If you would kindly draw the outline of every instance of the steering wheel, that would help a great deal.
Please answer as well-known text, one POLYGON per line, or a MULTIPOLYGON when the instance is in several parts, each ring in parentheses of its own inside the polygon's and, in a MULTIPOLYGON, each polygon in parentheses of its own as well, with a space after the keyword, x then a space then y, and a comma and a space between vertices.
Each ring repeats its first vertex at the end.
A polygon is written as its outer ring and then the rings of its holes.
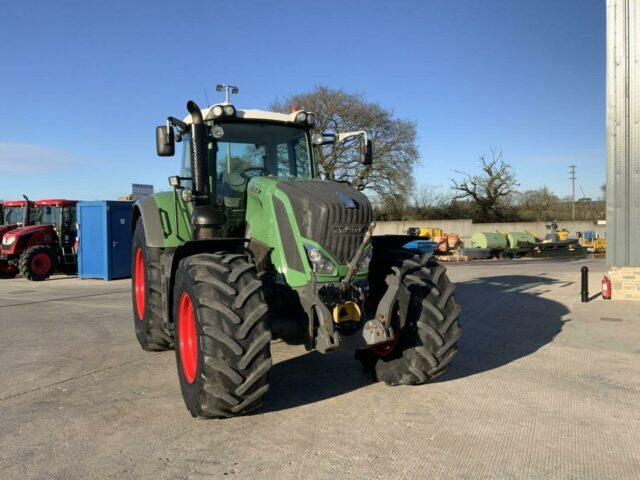
POLYGON ((239 174, 246 180, 248 180, 254 177, 254 175, 248 175, 248 172, 252 171, 256 171, 259 172, 259 176, 266 176, 270 175, 270 171, 265 168, 261 167, 250 167, 245 169, 239 174))

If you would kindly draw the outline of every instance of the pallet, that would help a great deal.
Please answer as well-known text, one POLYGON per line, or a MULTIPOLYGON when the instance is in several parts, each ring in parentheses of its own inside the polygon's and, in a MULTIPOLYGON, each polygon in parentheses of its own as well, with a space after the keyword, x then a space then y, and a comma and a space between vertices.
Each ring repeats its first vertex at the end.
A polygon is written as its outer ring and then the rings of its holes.
POLYGON ((453 254, 455 255, 436 255, 435 257, 437 261, 444 262, 453 262, 468 261, 470 257, 463 255, 453 254))

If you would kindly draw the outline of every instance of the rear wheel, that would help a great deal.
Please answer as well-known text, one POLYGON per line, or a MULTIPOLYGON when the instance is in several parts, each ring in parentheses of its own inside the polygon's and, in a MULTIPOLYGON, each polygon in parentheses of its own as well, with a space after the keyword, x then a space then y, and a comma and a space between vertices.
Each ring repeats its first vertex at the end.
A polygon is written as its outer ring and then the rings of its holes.
POLYGON ((132 292, 134 325, 137 338, 142 348, 148 351, 160 351, 170 349, 173 343, 171 336, 165 331, 162 313, 162 301, 160 255, 160 249, 147 247, 143 223, 139 219, 135 229, 132 245, 132 292))
POLYGON ((55 270, 56 264, 56 256, 51 247, 44 245, 37 245, 26 250, 21 256, 19 262, 19 269, 21 274, 27 279, 33 281, 41 281, 45 280, 51 276, 55 270))
POLYGON ((269 388, 268 373, 271 369, 270 334, 267 314, 268 308, 263 295, 261 282, 257 277, 255 267, 244 254, 225 253, 195 255, 182 260, 177 270, 174 291, 174 312, 176 340, 176 361, 182 394, 187 408, 194 417, 220 418, 248 413, 261 405, 263 397, 269 388))
POLYGON ((460 310, 453 293, 454 289, 445 272, 445 268, 439 264, 431 257, 415 255, 402 251, 396 251, 377 259, 374 254, 371 273, 374 294, 379 299, 385 288, 381 288, 380 279, 391 273, 391 266, 398 266, 403 273, 402 284, 409 293, 406 317, 402 327, 400 306, 396 305, 392 322, 396 338, 391 342, 355 352, 362 365, 365 372, 390 385, 402 384, 406 385, 421 384, 444 372, 457 352, 457 342, 462 332, 458 322, 460 310))

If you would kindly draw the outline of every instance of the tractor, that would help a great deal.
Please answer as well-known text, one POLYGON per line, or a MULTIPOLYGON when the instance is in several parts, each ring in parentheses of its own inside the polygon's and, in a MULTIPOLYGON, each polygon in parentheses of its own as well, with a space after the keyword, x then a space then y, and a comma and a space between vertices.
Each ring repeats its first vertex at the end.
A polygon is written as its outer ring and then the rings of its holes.
MULTIPOLYGON (((2 204, 2 212, 3 210, 2 222, 0 225, 0 241, 7 232, 24 225, 30 225, 32 203, 25 195, 23 200, 4 201, 2 204)), ((18 272, 17 267, 4 260, 0 260, 0 278, 12 278, 16 276, 18 272)))
POLYGON ((315 132, 315 114, 300 109, 289 114, 251 109, 238 109, 229 102, 229 86, 220 86, 227 89, 227 100, 202 110, 192 100, 187 103, 188 116, 182 120, 168 116, 166 124, 156 128, 157 155, 174 156, 176 142, 183 142, 181 173, 168 179, 173 191, 154 193, 135 202, 132 214, 132 295, 134 331, 142 348, 150 352, 174 348, 182 397, 192 417, 221 418, 244 414, 259 407, 268 388, 271 365, 270 341, 274 335, 322 353, 340 350, 353 352, 367 374, 390 385, 419 385, 443 373, 455 355, 461 331, 458 321, 460 309, 444 267, 431 258, 402 248, 413 236, 373 236, 372 204, 363 193, 348 183, 321 180, 313 149, 339 141, 357 145, 360 162, 366 167, 372 163, 373 145, 368 132, 315 132))
POLYGON ((76 200, 48 199, 34 202, 33 225, 23 226, 7 232, 2 239, 2 243, 0 251, 0 261, 5 262, 23 275, 27 280, 38 281, 47 279, 58 269, 71 274, 76 268, 77 260, 75 244, 76 240, 76 200))

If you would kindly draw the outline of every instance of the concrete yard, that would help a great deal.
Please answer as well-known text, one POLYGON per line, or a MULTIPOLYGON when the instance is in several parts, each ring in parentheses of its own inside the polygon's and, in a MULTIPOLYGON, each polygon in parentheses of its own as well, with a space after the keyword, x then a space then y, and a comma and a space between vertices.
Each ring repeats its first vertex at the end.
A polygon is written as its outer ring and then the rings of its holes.
POLYGON ((433 384, 416 387, 390 387, 369 381, 349 354, 322 355, 276 341, 271 345, 274 358, 270 390, 262 409, 249 416, 226 420, 196 421, 186 411, 179 391, 174 352, 146 353, 139 348, 133 331, 129 281, 102 282, 61 277, 35 284, 22 279, 0 280, 0 479, 48 478, 106 478, 387 479, 489 478, 640 479, 640 304, 593 299, 589 304, 579 304, 579 269, 585 263, 591 268, 591 293, 599 291, 605 264, 591 261, 514 260, 448 264, 463 309, 461 349, 451 369, 433 384))

